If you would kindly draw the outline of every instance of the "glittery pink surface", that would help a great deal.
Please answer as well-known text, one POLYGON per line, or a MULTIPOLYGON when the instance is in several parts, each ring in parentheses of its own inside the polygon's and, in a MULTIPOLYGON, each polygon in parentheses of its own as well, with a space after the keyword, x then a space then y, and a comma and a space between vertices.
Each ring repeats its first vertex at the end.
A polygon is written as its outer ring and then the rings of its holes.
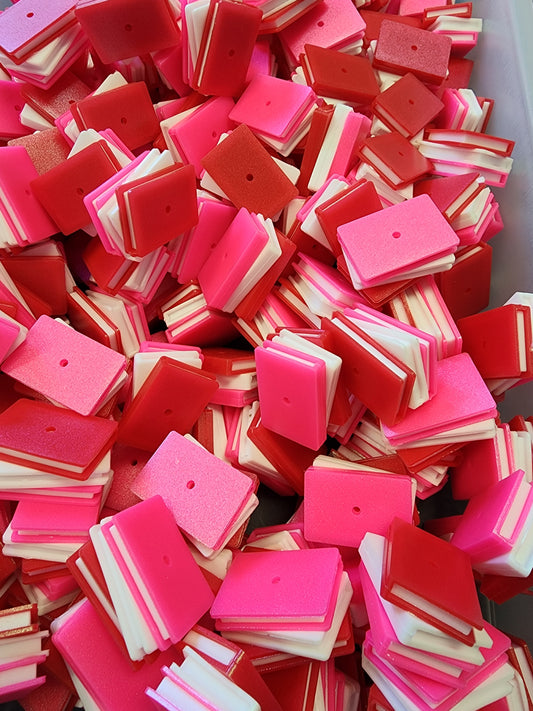
POLYGON ((10 145, 17 145, 25 147, 33 163, 38 174, 41 175, 62 162, 68 157, 69 149, 68 145, 57 128, 50 128, 10 141, 10 145))
POLYGON ((171 432, 150 459, 132 486, 134 493, 144 499, 159 493, 173 514, 178 525, 181 529, 210 548, 215 548, 238 515, 248 497, 253 493, 253 481, 242 473, 176 432, 171 432))
POLYGON ((47 316, 41 316, 31 328, 25 341, 2 365, 2 370, 15 379, 43 394, 47 398, 84 415, 93 414, 112 385, 126 366, 126 358, 122 355, 65 325, 47 316))
POLYGON ((436 396, 415 410, 410 410, 404 419, 393 427, 383 426, 383 431, 389 440, 411 441, 456 427, 473 423, 495 416, 497 412, 495 401, 468 354, 463 353, 440 360, 437 365, 437 392, 436 396))
MULTIPOLYGON (((65 408, 59 408, 47 403, 22 398, 0 414, 0 446, 11 453, 9 457, 27 465, 26 454, 47 461, 36 467, 47 471, 57 471, 54 462, 60 462, 68 465, 59 470, 64 475, 80 479, 87 478, 90 473, 90 465, 96 465, 110 446, 117 429, 116 422, 92 416, 85 417, 65 408), (72 472, 68 469, 78 468, 79 472, 72 472)), ((61 485, 60 478, 57 485, 61 485)))

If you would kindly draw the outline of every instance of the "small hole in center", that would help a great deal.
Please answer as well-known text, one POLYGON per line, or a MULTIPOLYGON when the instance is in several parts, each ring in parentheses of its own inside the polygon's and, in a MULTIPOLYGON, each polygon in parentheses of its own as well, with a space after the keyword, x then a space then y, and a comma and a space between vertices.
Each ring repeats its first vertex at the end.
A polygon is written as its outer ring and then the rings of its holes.
POLYGON ((360 514, 361 510, 360 507, 356 506, 355 505, 352 509, 353 514, 357 515, 360 514))
POLYGON ((251 173, 250 173, 246 175, 246 180, 250 182, 253 181, 254 177, 251 173))
POLYGON ((125 30, 129 32, 130 30, 131 32, 133 28, 131 24, 126 24, 124 28, 125 30))
POLYGON ((125 117, 121 117, 120 121, 122 125, 123 125, 127 124, 127 118, 125 117))
POLYGON ((57 429, 53 426, 49 426, 45 428, 46 433, 47 432, 55 432, 56 430, 57 429))
POLYGON ((68 360, 66 359, 62 359, 59 364, 62 367, 66 367, 68 364, 68 360))
POLYGON ((134 466, 136 466, 138 464, 138 460, 135 459, 131 461, 131 465, 134 466))
POLYGON ((272 579, 272 584, 278 584, 280 582, 281 578, 278 576, 277 576, 272 579))
POLYGON ((392 233, 392 237, 396 239, 400 238, 401 237, 401 233, 397 231, 396 231, 392 233))
POLYGON ((319 27, 323 27, 324 25, 324 21, 321 20, 317 22, 317 26, 319 27))
POLYGON ((193 489, 195 487, 195 483, 193 480, 189 480, 186 485, 188 489, 193 489))
POLYGON ((166 409, 165 409, 163 414, 167 416, 172 414, 172 409, 168 408, 166 409))

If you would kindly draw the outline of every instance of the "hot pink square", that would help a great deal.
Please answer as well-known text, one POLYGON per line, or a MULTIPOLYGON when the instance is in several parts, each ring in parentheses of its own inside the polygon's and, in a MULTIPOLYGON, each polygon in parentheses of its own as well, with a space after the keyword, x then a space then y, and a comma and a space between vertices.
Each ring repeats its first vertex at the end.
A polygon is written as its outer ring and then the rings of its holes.
POLYGON ((240 514, 253 492, 254 482, 245 475, 203 448, 176 432, 170 432, 145 466, 131 487, 133 492, 143 500, 159 494, 173 514, 177 524, 185 533, 214 550, 222 543, 230 527, 240 514))
POLYGON ((64 323, 43 315, 31 327, 25 340, 4 362, 1 368, 4 372, 25 385, 36 390, 50 400, 84 415, 94 414, 105 399, 105 397, 126 367, 126 357, 78 332, 64 323))

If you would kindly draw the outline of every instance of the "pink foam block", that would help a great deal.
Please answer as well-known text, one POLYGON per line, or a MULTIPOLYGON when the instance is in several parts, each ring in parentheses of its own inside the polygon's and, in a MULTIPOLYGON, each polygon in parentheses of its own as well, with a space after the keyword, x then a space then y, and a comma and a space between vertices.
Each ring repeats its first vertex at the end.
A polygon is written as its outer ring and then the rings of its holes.
POLYGON ((128 566, 142 580, 144 587, 164 622, 173 643, 178 642, 202 616, 209 608, 213 599, 213 595, 199 567, 196 563, 174 521, 173 517, 160 496, 155 496, 115 515, 111 521, 121 541, 121 552, 129 557, 128 566))
POLYGON ((25 0, 15 8, 10 8, 10 13, 1 13, 0 30, 2 38, 2 47, 5 52, 19 56, 28 50, 28 46, 42 35, 43 39, 54 27, 61 27, 62 23, 65 24, 65 19, 72 14, 76 4, 75 0, 52 0, 43 7, 39 7, 37 12, 32 0, 25 0))
POLYGON ((99 511, 99 500, 96 500, 92 506, 66 504, 53 497, 39 497, 37 499, 20 501, 11 522, 12 531, 22 533, 26 541, 30 538, 36 542, 36 538, 41 536, 44 538, 48 535, 66 535, 88 537, 88 529, 97 522, 99 511), (41 499, 52 498, 51 502, 41 499))
POLYGON ((117 422, 93 416, 83 416, 66 408, 57 407, 48 403, 21 398, 0 414, 0 457, 5 460, 44 471, 81 480, 87 479, 116 439, 117 422))
POLYGON ((176 147, 181 159, 186 163, 190 163, 194 166, 198 179, 202 171, 201 160, 211 149, 215 147, 221 135, 229 131, 234 126, 228 117, 234 106, 233 100, 229 97, 212 97, 189 116, 173 125, 169 129, 169 137, 176 147))
POLYGON ((148 151, 144 151, 110 178, 99 185, 92 191, 83 197, 83 201, 92 222, 98 233, 106 252, 122 256, 122 253, 116 245, 110 238, 103 223, 100 218, 98 212, 114 194, 117 187, 123 183, 127 179, 129 175, 148 155, 148 151))
POLYGON ((322 548, 285 551, 271 551, 252 553, 240 553, 235 556, 211 609, 211 615, 216 619, 218 628, 235 629, 244 626, 248 629, 291 629, 324 630, 330 627, 339 589, 342 566, 338 550, 334 548, 322 548))
POLYGON ((413 506, 413 496, 411 478, 407 476, 365 471, 342 470, 342 462, 337 469, 310 467, 305 473, 304 522, 305 537, 309 541, 337 545, 358 546, 367 531, 385 535, 393 518, 397 516, 408 522, 412 522, 413 506))
POLYGON ((336 49, 346 44, 353 42, 363 35, 366 26, 362 17, 352 2, 345 0, 334 2, 330 0, 324 0, 312 8, 297 22, 292 23, 280 33, 281 42, 292 63, 297 64, 300 54, 304 52, 304 44, 311 44, 323 47, 336 49))
POLYGON ((459 243, 457 236, 429 196, 421 195, 414 198, 342 225, 338 229, 338 238, 347 262, 353 266, 362 284, 366 287, 373 286, 396 277, 400 280, 405 272, 448 254, 455 252, 459 243))
MULTIPOLYGON (((400 693, 400 698, 408 700, 412 707, 424 711, 431 711, 438 703, 438 708, 442 711, 450 711, 462 700, 471 694, 473 704, 476 693, 483 694, 482 686, 488 684, 491 680, 503 667, 507 665, 505 680, 509 681, 513 674, 512 668, 507 662, 507 654, 502 654, 490 663, 482 666, 478 674, 473 677, 465 687, 457 688, 444 686, 436 682, 432 682, 417 674, 410 672, 403 672, 393 666, 377 654, 373 644, 372 634, 368 633, 363 646, 364 661, 362 666, 374 680, 385 678, 393 688, 397 689, 400 693)), ((504 682, 502 694, 507 690, 507 686, 504 682)))
POLYGON ((126 367, 126 358, 120 354, 67 326, 43 314, 33 325, 23 343, 2 365, 2 370, 16 380, 36 390, 49 399, 84 415, 95 414, 126 367))
POLYGON ((193 442, 176 432, 170 432, 134 481, 132 491, 143 500, 159 493, 182 531, 212 549, 216 549, 223 544, 231 525, 235 522, 253 493, 253 481, 247 476, 193 442))
POLYGON ((496 404, 468 354, 462 353, 437 362, 437 392, 434 398, 415 410, 409 411, 405 418, 393 427, 383 426, 383 432, 392 444, 403 444, 454 428, 496 416, 496 404))
MULTIPOLYGON (((37 171, 26 149, 22 146, 5 146, 2 151, 2 160, 0 164, 0 203, 7 211, 8 220, 13 225, 15 234, 21 245, 38 242, 52 236, 57 232, 57 228, 34 194, 30 187, 30 182, 38 177, 37 171)), ((0 15, 2 19, 6 13, 0 15)))
POLYGON ((232 206, 213 199, 199 198, 198 203, 198 224, 186 234, 181 247, 177 254, 177 272, 180 283, 185 284, 191 280, 197 278, 201 268, 237 214, 237 210, 232 206))
POLYGON ((230 118, 237 124, 245 123, 253 130, 281 140, 289 138, 298 126, 299 120, 309 109, 315 98, 315 94, 310 87, 268 75, 259 75, 254 77, 237 102, 230 114, 230 118))
POLYGON ((453 545, 467 552, 475 563, 508 553, 513 547, 522 531, 533 502, 533 486, 526 479, 525 472, 518 470, 509 476, 473 496, 470 500, 452 538, 453 545))
POLYGON ((259 224, 253 214, 242 207, 220 240, 209 256, 199 273, 198 280, 204 294, 209 307, 224 310, 228 301, 268 243, 268 235, 264 228, 259 224))
POLYGON ((316 357, 286 346, 266 341, 263 348, 256 348, 257 378, 263 425, 276 433, 317 451, 326 439, 326 369, 324 361, 316 357))

